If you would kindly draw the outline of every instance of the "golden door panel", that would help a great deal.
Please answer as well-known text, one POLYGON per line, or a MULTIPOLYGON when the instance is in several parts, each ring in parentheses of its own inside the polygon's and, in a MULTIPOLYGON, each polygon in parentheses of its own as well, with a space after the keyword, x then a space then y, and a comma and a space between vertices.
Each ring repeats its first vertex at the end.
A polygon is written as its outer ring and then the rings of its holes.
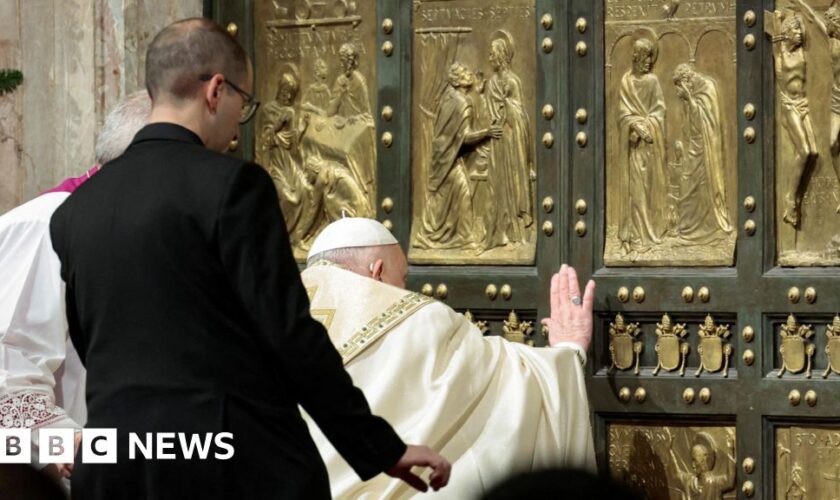
POLYGON ((608 425, 608 455, 610 475, 615 479, 630 485, 639 491, 645 499, 680 500, 684 498, 735 498, 736 475, 735 426, 691 426, 675 424, 661 425, 616 424, 608 425))
POLYGON ((723 2, 685 1, 681 2, 606 0, 605 53, 605 83, 607 146, 607 207, 605 263, 610 266, 704 266, 733 264, 736 229, 737 170, 735 105, 736 91, 735 0, 723 2))
POLYGON ((771 42, 775 80, 775 138, 775 176, 777 243, 779 265, 840 265, 840 124, 840 7, 831 7, 831 0, 779 0, 773 12, 765 11, 765 32, 771 42))
POLYGON ((633 315, 618 313, 603 319, 603 331, 608 332, 608 343, 597 360, 599 376, 615 374, 653 376, 663 378, 676 377, 699 378, 736 378, 735 360, 738 355, 737 339, 732 330, 735 320, 732 314, 720 314, 700 316, 695 314, 679 316, 668 314, 653 316, 646 314, 633 315))
POLYGON ((775 428, 775 499, 825 499, 840 498, 840 426, 811 426, 807 427, 789 426, 775 428))
POLYGON ((314 238, 325 225, 343 216, 373 217, 376 191, 376 152, 374 119, 371 110, 375 109, 376 0, 340 1, 262 0, 255 6, 257 95, 266 97, 256 119, 255 160, 267 169, 274 180, 296 258, 304 259, 314 238))
POLYGON ((536 65, 534 0, 510 0, 490 5, 475 0, 417 1, 413 12, 412 103, 412 181, 413 197, 410 260, 415 263, 480 264, 532 264, 536 252, 535 199, 536 168, 534 143, 535 75, 536 65))

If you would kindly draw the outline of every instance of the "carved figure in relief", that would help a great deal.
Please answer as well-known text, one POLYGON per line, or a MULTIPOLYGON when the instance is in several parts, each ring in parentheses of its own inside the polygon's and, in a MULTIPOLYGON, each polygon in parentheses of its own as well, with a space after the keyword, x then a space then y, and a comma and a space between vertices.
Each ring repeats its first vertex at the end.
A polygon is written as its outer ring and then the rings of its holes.
POLYGON ((534 201, 532 183, 535 179, 529 116, 524 103, 521 80, 511 69, 514 53, 514 44, 512 36, 508 32, 501 30, 495 33, 490 45, 489 61, 494 73, 486 83, 485 96, 492 126, 500 126, 503 132, 500 137, 489 142, 490 158, 488 173, 488 182, 490 189, 488 222, 484 245, 487 249, 514 243, 528 243, 533 219, 533 207, 534 201))
POLYGON ((726 197, 721 116, 717 85, 713 79, 696 71, 690 64, 682 63, 674 70, 673 79, 677 95, 683 103, 684 123, 679 198, 676 204, 679 212, 676 230, 679 239, 692 244, 705 244, 725 238, 732 231, 726 197))
POLYGON ((303 169, 299 144, 308 124, 307 115, 298 121, 294 103, 299 87, 298 79, 293 70, 281 75, 275 100, 266 104, 261 113, 257 126, 258 132, 261 136, 259 143, 262 147, 267 169, 275 183, 292 245, 301 246, 308 234, 315 214, 315 207, 313 203, 312 187, 303 169))
POLYGON ((777 91, 781 108, 781 124, 792 144, 794 155, 793 165, 788 170, 790 180, 784 202, 785 206, 783 220, 795 228, 799 228, 801 220, 801 204, 806 188, 805 184, 806 174, 813 166, 818 154, 815 137, 809 111, 809 105, 805 90, 806 72, 806 61, 804 49, 804 35, 801 16, 793 14, 783 18, 781 11, 774 11, 772 23, 765 22, 765 29, 772 37, 777 91))
POLYGON ((368 89, 366 79, 358 69, 359 61, 359 52, 353 43, 345 43, 338 49, 343 72, 337 77, 333 87, 327 115, 332 118, 331 123, 334 131, 338 136, 347 135, 347 142, 353 144, 343 146, 346 150, 339 152, 354 176, 359 186, 364 192, 370 203, 373 203, 375 156, 374 120, 371 114, 368 89))
POLYGON ((646 38, 639 38, 633 43, 633 66, 622 78, 619 91, 619 106, 620 160, 621 186, 620 215, 618 235, 624 255, 645 252, 660 241, 665 232, 667 180, 665 169, 665 103, 658 79, 651 71, 657 56, 655 43, 646 38))
POLYGON ((787 500, 805 500, 807 497, 807 491, 803 485, 802 471, 802 467, 797 464, 791 469, 790 482, 785 493, 787 500))
POLYGON ((473 211, 464 159, 465 149, 488 139, 502 137, 502 129, 497 125, 477 130, 473 129, 473 106, 468 94, 474 82, 474 74, 463 65, 457 62, 451 65, 448 74, 448 83, 441 97, 434 123, 428 177, 426 181, 428 196, 413 246, 425 249, 477 248, 473 211))
POLYGON ((314 63, 314 69, 313 73, 315 80, 306 90, 303 95, 302 102, 302 109, 316 114, 322 116, 326 115, 327 111, 330 106, 331 98, 331 93, 329 87, 326 83, 328 68, 324 60, 319 58, 314 63))
MULTIPOLYGON (((830 102, 831 115, 830 124, 830 148, 833 166, 836 176, 840 181, 840 8, 835 0, 829 8, 821 15, 815 12, 808 4, 801 0, 794 0, 800 5, 808 19, 816 25, 826 38, 831 59, 833 78, 830 102)), ((840 214, 840 204, 836 210, 840 214)))
POLYGON ((686 500, 721 500, 724 493, 730 491, 735 487, 736 473, 736 462, 734 454, 734 436, 728 434, 726 438, 726 447, 725 451, 727 461, 725 473, 714 473, 717 455, 716 447, 712 436, 705 432, 698 432, 690 450, 691 462, 690 466, 683 461, 673 450, 673 434, 667 430, 670 441, 669 446, 669 452, 680 482, 682 498, 686 500))

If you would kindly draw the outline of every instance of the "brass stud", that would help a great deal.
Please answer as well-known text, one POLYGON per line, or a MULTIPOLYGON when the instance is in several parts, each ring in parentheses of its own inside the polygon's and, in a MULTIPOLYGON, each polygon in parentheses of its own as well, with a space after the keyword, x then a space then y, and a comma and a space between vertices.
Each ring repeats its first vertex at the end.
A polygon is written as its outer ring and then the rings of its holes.
POLYGON ((553 18, 551 14, 544 14, 541 19, 541 24, 545 30, 550 30, 553 26, 553 18))
POLYGON ((746 481, 745 481, 742 487, 742 491, 746 497, 753 497, 753 496, 755 492, 755 487, 753 482, 749 480, 748 480, 746 481))
POLYGON ((756 136, 755 129, 752 127, 746 127, 743 134, 744 138, 747 143, 752 144, 755 140, 756 136))
POLYGON ((586 235, 587 229, 586 225, 584 221, 578 221, 575 225, 575 231, 578 237, 582 237, 586 235))
POLYGON ((394 26, 393 20, 389 18, 385 18, 382 23, 382 29, 385 34, 391 34, 393 30, 394 26))
POLYGON ((553 147, 554 141, 553 133, 547 132, 543 135, 542 140, 542 144, 543 142, 544 147, 549 149, 553 147))
POLYGON ((550 37, 545 37, 542 41, 541 45, 544 53, 548 53, 552 52, 553 48, 553 41, 550 37))
POLYGON ((744 207, 747 211, 751 213, 755 211, 756 205, 756 201, 754 197, 752 196, 747 196, 744 200, 744 207))
POLYGON ((387 230, 392 231, 394 226, 393 225, 392 221, 388 219, 387 219, 383 221, 382 224, 387 230))
POLYGON ((394 206, 394 202, 392 198, 388 197, 387 197, 382 200, 381 206, 383 210, 387 213, 391 213, 393 210, 394 206))
POLYGON ((226 26, 226 30, 231 37, 236 37, 238 34, 238 27, 236 23, 232 22, 231 22, 226 26))
POLYGON ((383 132, 381 140, 382 144, 386 147, 390 147, 392 145, 393 141, 393 136, 391 132, 383 132))
POLYGON ((393 117, 393 108, 387 105, 383 107, 381 114, 383 120, 386 121, 391 121, 393 117))
POLYGON ((704 303, 705 303, 709 302, 710 298, 710 291, 708 287, 703 286, 699 289, 698 294, 699 299, 704 303))
POLYGON ((550 104, 545 104, 542 109, 542 116, 543 116, 545 120, 550 120, 554 117, 555 113, 554 107, 550 104))
POLYGON ((743 356, 744 363, 748 366, 752 366, 754 362, 755 358, 755 356, 752 350, 748 349, 744 351, 743 356))
POLYGON ((588 118, 588 114, 585 108, 580 108, 575 112, 575 117, 576 121, 580 124, 584 124, 586 123, 588 118))
POLYGON ((636 401, 641 404, 645 401, 646 397, 646 390, 642 387, 638 387, 635 392, 634 395, 636 401))
POLYGON ((433 294, 433 288, 432 284, 428 283, 427 283, 422 286, 421 290, 421 294, 431 297, 433 294))
POLYGON ((237 150, 238 148, 239 143, 237 139, 234 139, 230 141, 228 146, 228 150, 232 152, 237 150))
POLYGON ((743 113, 745 118, 750 121, 754 119, 756 112, 756 110, 755 106, 751 103, 747 103, 744 107, 743 109, 743 113))
POLYGON ((694 297, 694 291, 692 287, 688 286, 687 286, 683 288, 681 295, 685 303, 690 303, 693 301, 694 297))
POLYGON ((542 202, 542 206, 545 213, 550 213, 553 211, 554 205, 554 201, 552 197, 548 196, 546 196, 543 200, 542 202))
POLYGON ((552 222, 548 220, 544 222, 542 226, 542 230, 546 236, 552 236, 554 232, 554 227, 552 222))
POLYGON ((787 295, 789 301, 793 304, 797 304, 800 300, 800 292, 799 288, 794 286, 789 289, 787 295))
POLYGON ((581 17, 579 17, 576 21, 575 25, 578 32, 582 34, 586 32, 587 26, 587 22, 585 18, 581 17))
POLYGON ((807 287, 805 291, 805 298, 808 303, 813 304, 817 299, 817 293, 814 287, 807 287))
POLYGON ((578 199, 575 204, 575 208, 576 212, 580 215, 584 215, 587 211, 588 207, 586 201, 583 199, 578 199))
POLYGON ((448 294, 448 288, 446 284, 441 283, 437 287, 435 291, 435 294, 438 299, 443 300, 447 298, 448 294))
POLYGON ((710 402, 711 396, 711 392, 709 388, 705 387, 704 387, 700 389, 699 394, 699 398, 703 404, 707 404, 710 402))
POLYGON ((755 25, 756 21, 756 15, 754 11, 753 10, 749 10, 745 12, 743 19, 744 23, 747 27, 751 27, 755 25))
POLYGON ((630 402, 629 401, 631 396, 631 392, 629 388, 627 387, 622 387, 619 391, 618 396, 619 400, 624 403, 630 402))
POLYGON ((754 459, 750 457, 747 457, 743 460, 742 465, 743 469, 746 474, 751 474, 754 472, 755 468, 755 463, 754 459))
POLYGON ((623 303, 627 303, 629 299, 630 295, 628 288, 621 286, 617 292, 617 297, 619 301, 623 303))
POLYGON ((744 37, 743 41, 744 45, 747 49, 748 50, 753 50, 755 46, 756 42, 755 36, 753 34, 749 33, 744 37))
POLYGON ((755 332, 754 331, 753 327, 752 327, 748 325, 743 328, 742 332, 742 336, 745 342, 749 343, 753 341, 755 332))
POLYGON ((684 400, 687 404, 691 404, 694 402, 695 396, 695 392, 693 388, 686 388, 683 392, 682 396, 684 400))
POLYGON ((392 55, 394 48, 394 44, 390 41, 385 41, 382 46, 382 52, 386 55, 384 56, 389 57, 392 55))
POLYGON ((805 400, 808 405, 808 406, 812 407, 816 406, 817 402, 817 395, 815 391, 813 390, 808 390, 805 395, 805 400))
POLYGON ((581 131, 577 133, 576 138, 576 142, 578 146, 582 148, 585 147, 588 141, 588 138, 586 133, 582 131, 581 131))
POLYGON ((756 230, 756 225, 754 221, 755 220, 749 219, 744 223, 744 229, 746 233, 748 236, 752 236, 755 234, 756 230))
POLYGON ((633 293, 633 297, 634 301, 638 303, 642 303, 645 299, 645 290, 640 286, 638 286, 634 288, 633 293))
POLYGON ((801 395, 799 391, 795 389, 794 389, 789 392, 789 393, 788 397, 789 401, 792 406, 797 406, 800 404, 801 400, 801 395))
POLYGON ((498 289, 495 284, 489 284, 485 289, 485 294, 488 299, 492 301, 496 299, 498 295, 498 289))
POLYGON ((586 43, 582 41, 580 41, 575 45, 575 50, 578 56, 583 57, 587 54, 588 48, 586 43))
POLYGON ((512 295, 512 290, 511 286, 507 284, 503 284, 500 290, 500 296, 506 301, 511 299, 512 295))

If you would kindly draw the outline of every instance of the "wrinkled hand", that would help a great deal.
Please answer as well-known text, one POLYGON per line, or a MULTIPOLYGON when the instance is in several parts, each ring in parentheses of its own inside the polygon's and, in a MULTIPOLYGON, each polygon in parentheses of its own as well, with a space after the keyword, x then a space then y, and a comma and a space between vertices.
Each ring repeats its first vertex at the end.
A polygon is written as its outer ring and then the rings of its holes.
POLYGON ((436 491, 448 484, 451 468, 451 464, 444 458, 426 446, 408 445, 406 451, 396 464, 386 471, 387 475, 400 479, 419 491, 424 492, 428 490, 428 486, 423 479, 411 472, 411 468, 416 466, 423 467, 431 467, 433 471, 430 477, 430 486, 436 491))
POLYGON ((573 342, 579 345, 584 351, 588 350, 592 339, 593 319, 592 311, 593 307, 595 287, 595 282, 590 279, 586 286, 585 292, 581 295, 576 271, 571 267, 563 264, 559 272, 552 277, 550 293, 550 317, 542 320, 542 324, 548 328, 548 334, 549 344, 553 346, 560 342, 573 342), (580 305, 573 304, 572 299, 575 295, 583 300, 580 305))

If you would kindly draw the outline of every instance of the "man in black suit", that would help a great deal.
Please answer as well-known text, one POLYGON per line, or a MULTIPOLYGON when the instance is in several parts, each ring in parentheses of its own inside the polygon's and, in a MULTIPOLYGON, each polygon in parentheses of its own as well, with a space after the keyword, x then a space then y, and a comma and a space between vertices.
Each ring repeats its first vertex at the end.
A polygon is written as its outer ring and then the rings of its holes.
MULTIPOLYGON (((87 369, 88 427, 118 427, 118 464, 84 464, 77 455, 72 492, 79 498, 329 498, 327 473, 296 406, 302 405, 363 480, 385 471, 425 491, 426 484, 408 470, 413 466, 431 466, 431 486, 436 489, 446 485, 450 467, 447 461, 424 446, 406 446, 384 420, 371 414, 363 394, 354 387, 323 327, 309 316, 307 295, 294 262, 272 179, 259 165, 220 154, 238 134, 238 124, 253 117, 257 104, 251 95, 254 73, 241 46, 220 27, 208 19, 190 19, 172 24, 157 35, 148 49, 146 79, 153 106, 148 126, 139 132, 127 151, 70 197, 52 217, 51 234, 66 285, 67 314, 71 337, 87 369), (127 433, 170 432, 193 434, 232 432, 235 452, 231 460, 209 460, 129 460, 127 433)), ((180 456, 179 440, 175 439, 175 453, 180 456)))

